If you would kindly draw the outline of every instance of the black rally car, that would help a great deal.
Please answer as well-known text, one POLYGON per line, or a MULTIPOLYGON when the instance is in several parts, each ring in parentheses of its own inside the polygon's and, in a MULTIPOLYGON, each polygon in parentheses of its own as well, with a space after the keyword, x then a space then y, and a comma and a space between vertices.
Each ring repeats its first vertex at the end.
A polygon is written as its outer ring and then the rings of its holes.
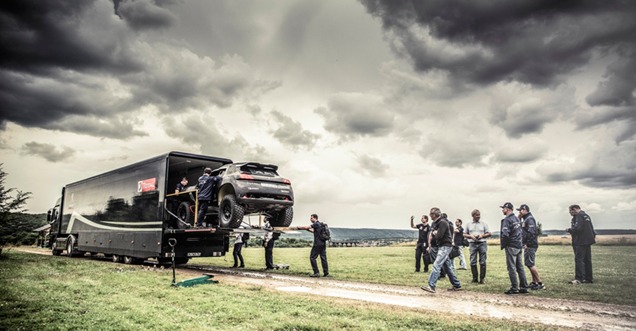
POLYGON ((218 207, 218 224, 222 227, 236 228, 240 225, 244 216, 250 214, 261 213, 269 217, 271 226, 288 227, 292 222, 294 197, 292 187, 289 180, 280 176, 277 172, 279 166, 268 164, 263 164, 255 162, 247 162, 243 163, 234 163, 224 165, 212 171, 212 176, 218 176, 222 179, 219 184, 215 202, 218 207))

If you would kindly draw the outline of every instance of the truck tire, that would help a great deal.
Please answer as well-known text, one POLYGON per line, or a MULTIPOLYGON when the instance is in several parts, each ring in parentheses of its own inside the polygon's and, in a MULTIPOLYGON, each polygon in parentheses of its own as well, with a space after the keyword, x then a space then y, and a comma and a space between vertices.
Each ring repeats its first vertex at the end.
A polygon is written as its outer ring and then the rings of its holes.
POLYGON ((243 220, 244 212, 244 208, 236 202, 236 199, 234 195, 229 194, 222 198, 219 213, 219 222, 220 227, 229 228, 238 228, 243 220))
POLYGON ((66 244, 67 256, 70 257, 77 257, 79 254, 79 252, 74 248, 75 240, 73 236, 69 236, 67 239, 66 244))
POLYGON ((270 222, 271 226, 282 227, 289 227, 291 224, 293 220, 293 207, 288 207, 278 212, 275 216, 270 222))
MULTIPOLYGON (((190 225, 195 225, 193 224, 194 216, 194 212, 192 208, 191 207, 192 203, 185 201, 179 204, 177 211, 177 215, 180 219, 182 221, 190 225)), ((178 227, 178 228, 182 229, 186 227, 183 223, 179 222, 178 227)))
POLYGON ((57 249, 57 243, 55 242, 53 242, 51 250, 52 251, 52 255, 57 256, 61 255, 62 251, 62 250, 57 249))
POLYGON ((121 261, 121 257, 119 255, 115 255, 115 254, 111 256, 112 261, 115 263, 120 263, 121 261))
POLYGON ((124 264, 130 264, 137 265, 142 263, 143 261, 142 259, 128 256, 124 256, 123 259, 124 264))
POLYGON ((183 265, 188 263, 189 262, 189 258, 185 257, 176 257, 175 260, 175 265, 183 265))

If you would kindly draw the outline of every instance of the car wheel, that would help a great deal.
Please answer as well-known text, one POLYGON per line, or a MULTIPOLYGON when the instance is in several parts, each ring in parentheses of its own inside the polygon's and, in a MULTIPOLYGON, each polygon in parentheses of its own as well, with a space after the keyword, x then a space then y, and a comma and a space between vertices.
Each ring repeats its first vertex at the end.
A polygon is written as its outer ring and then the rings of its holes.
POLYGON ((293 220, 293 207, 289 207, 287 208, 282 210, 276 214, 274 218, 270 223, 272 226, 281 227, 286 227, 290 226, 293 220))
POLYGON ((191 203, 186 201, 179 203, 179 205, 177 211, 177 215, 182 222, 179 222, 178 227, 178 228, 182 229, 186 227, 184 223, 183 222, 190 225, 194 225, 193 222, 194 216, 194 212, 191 208, 191 203))
POLYGON ((219 213, 219 222, 221 227, 230 228, 238 228, 243 220, 244 212, 244 208, 236 202, 236 199, 234 195, 229 194, 224 197, 221 202, 219 213))

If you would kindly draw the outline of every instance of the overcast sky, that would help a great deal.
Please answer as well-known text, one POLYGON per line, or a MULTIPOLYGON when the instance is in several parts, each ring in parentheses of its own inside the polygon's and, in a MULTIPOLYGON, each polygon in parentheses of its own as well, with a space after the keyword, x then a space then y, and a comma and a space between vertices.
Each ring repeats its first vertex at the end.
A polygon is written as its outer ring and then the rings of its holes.
POLYGON ((568 205, 578 203, 592 216, 596 228, 636 228, 636 1, 493 0, 489 1, 339 1, 197 1, 143 0, 131 1, 83 0, 67 1, 5 0, 0 3, 0 160, 9 176, 5 185, 34 193, 27 206, 35 214, 50 209, 65 184, 173 150, 278 164, 280 174, 291 180, 296 195, 294 225, 309 223, 309 214, 316 213, 332 227, 408 228, 410 215, 420 215, 436 205, 454 219, 470 220, 470 212, 477 207, 490 227, 498 231, 503 202, 526 203, 545 230, 569 227, 568 205))

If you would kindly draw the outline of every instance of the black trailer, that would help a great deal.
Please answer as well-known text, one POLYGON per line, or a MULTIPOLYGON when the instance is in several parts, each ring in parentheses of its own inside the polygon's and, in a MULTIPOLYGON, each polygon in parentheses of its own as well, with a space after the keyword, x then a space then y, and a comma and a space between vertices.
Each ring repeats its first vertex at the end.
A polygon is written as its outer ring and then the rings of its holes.
POLYGON ((178 208, 186 200, 196 204, 196 190, 180 194, 174 194, 176 185, 184 175, 191 183, 195 183, 206 167, 214 169, 232 162, 230 159, 177 152, 162 155, 67 185, 62 190, 62 196, 48 214, 51 224, 50 243, 53 255, 60 255, 65 249, 68 256, 101 253, 117 262, 133 263, 152 258, 164 263, 171 260, 172 248, 170 243, 174 243, 175 260, 179 263, 185 263, 192 257, 223 256, 229 250, 229 235, 232 230, 216 227, 194 228, 184 224, 178 217, 178 208))

